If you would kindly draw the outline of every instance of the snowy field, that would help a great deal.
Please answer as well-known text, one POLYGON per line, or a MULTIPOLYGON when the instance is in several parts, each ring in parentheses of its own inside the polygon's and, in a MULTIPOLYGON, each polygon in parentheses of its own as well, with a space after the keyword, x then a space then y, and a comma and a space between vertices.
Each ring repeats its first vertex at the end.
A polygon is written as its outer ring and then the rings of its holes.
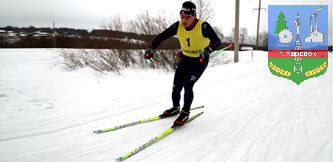
MULTIPOLYGON (((98 77, 91 69, 83 69, 71 72, 62 70, 59 66, 55 66, 56 51, 48 49, 1 49, 0 67, 1 71, 0 95, 1 103, 1 162, 101 162, 114 161, 164 131, 172 125, 174 117, 98 135, 92 133, 93 130, 102 129, 158 115, 171 106, 171 96, 173 76, 173 72, 166 72, 162 70, 144 69, 125 69, 121 75, 110 74, 98 77)), ((289 80, 272 75, 268 69, 267 58, 267 52, 254 51, 254 61, 251 60, 250 52, 240 52, 240 63, 214 66, 208 68, 194 88, 195 96, 193 106, 206 105, 204 109, 192 111, 192 115, 204 110, 203 115, 159 142, 126 160, 130 162, 332 162, 332 53, 329 54, 329 64, 327 72, 322 76, 307 80, 298 85, 289 80)), ((229 51, 230 58, 233 53, 229 51)))

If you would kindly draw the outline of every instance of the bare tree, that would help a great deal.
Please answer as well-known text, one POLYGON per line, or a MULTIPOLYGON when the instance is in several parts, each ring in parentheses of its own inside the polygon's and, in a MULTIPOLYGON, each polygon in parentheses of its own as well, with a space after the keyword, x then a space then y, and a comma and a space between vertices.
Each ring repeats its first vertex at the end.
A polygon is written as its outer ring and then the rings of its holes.
MULTIPOLYGON (((165 17, 166 14, 159 14, 154 17, 150 15, 148 11, 145 11, 145 12, 139 15, 138 15, 136 19, 130 22, 131 26, 127 29, 129 30, 136 33, 144 34, 145 36, 145 40, 144 40, 148 49, 149 45, 155 37, 155 36, 163 31, 167 28, 172 24, 171 20, 165 17)), ((178 62, 178 60, 177 56, 178 50, 156 50, 155 53, 154 58, 158 63, 158 67, 162 67, 167 70, 171 68, 171 69, 175 69, 178 62)), ((146 61, 142 56, 141 59, 140 57, 141 61, 142 62, 146 61)), ((165 42, 160 45, 166 44, 168 42, 165 42)), ((156 67, 156 66, 157 65, 153 66, 151 67, 156 67)))
POLYGON ((245 28, 241 28, 240 33, 240 43, 243 44, 244 44, 246 39, 247 39, 248 35, 248 30, 245 28))
MULTIPOLYGON (((244 41, 248 39, 248 30, 245 28, 241 28, 240 31, 239 35, 240 39, 240 44, 242 44, 246 42, 244 41)), ((233 28, 231 34, 231 36, 229 37, 234 38, 235 32, 235 28, 233 28)))
POLYGON ((104 21, 100 27, 103 29, 115 31, 123 31, 123 28, 124 22, 121 16, 117 14, 117 16, 116 14, 113 18, 112 16, 109 20, 104 21))
POLYGON ((231 41, 232 42, 234 43, 235 29, 235 27, 233 27, 230 35, 229 38, 231 41))
POLYGON ((263 50, 268 50, 268 32, 266 31, 262 31, 259 35, 260 44, 259 42, 260 46, 264 47, 263 48, 263 50))
POLYGON ((203 20, 207 22, 212 22, 214 19, 214 14, 215 16, 214 10, 214 6, 213 8, 212 4, 210 0, 196 0, 197 12, 197 16, 198 18, 203 20))
MULTIPOLYGON (((141 42, 139 46, 130 47, 137 50, 122 49, 122 46, 117 49, 91 50, 72 51, 74 50, 62 50, 59 55, 62 59, 64 67, 69 70, 73 70, 85 67, 89 67, 101 73, 108 71, 119 73, 121 69, 131 66, 138 67, 145 67, 149 66, 157 68, 163 68, 167 70, 175 69, 179 61, 177 53, 181 50, 177 49, 171 50, 156 50, 154 58, 158 63, 158 65, 150 64, 144 57, 144 50, 140 50, 144 44, 148 48, 153 39, 160 33, 170 26, 174 21, 171 19, 166 17, 167 14, 161 13, 155 16, 151 16, 147 10, 143 13, 138 15, 135 20, 133 20, 125 23, 129 25, 124 26, 124 22, 120 15, 116 15, 103 23, 101 26, 103 29, 115 31, 124 31, 133 32, 141 35, 140 40, 141 42), (145 38, 143 45, 141 38, 145 38)), ((205 21, 213 21, 213 8, 210 1, 197 0, 197 17, 205 21)), ((224 37, 222 31, 215 27, 215 30, 220 37, 224 37)), ((163 43, 159 48, 164 45, 177 46, 167 41, 163 43)), ((117 38, 123 38, 123 36, 117 36, 117 38)), ((123 32, 119 32, 120 35, 123 32)))
POLYGON ((130 24, 127 30, 130 31, 141 34, 148 35, 154 35, 158 34, 171 25, 171 24, 170 20, 166 20, 168 19, 163 15, 165 14, 159 14, 154 17, 150 15, 148 11, 145 11, 145 12, 138 15, 135 19, 135 20, 130 21, 130 24))
MULTIPOLYGON (((113 31, 123 31, 123 28, 124 22, 121 16, 117 14, 113 17, 112 17, 108 20, 104 21, 100 27, 103 29, 113 31)), ((115 33, 113 34, 117 34, 112 36, 118 38, 122 37, 121 33, 119 32, 120 33, 115 33)))
POLYGON ((224 33, 223 35, 222 29, 221 29, 217 27, 213 27, 214 30, 218 37, 222 40, 224 39, 224 33))
POLYGON ((234 37, 231 36, 233 36, 232 32, 231 34, 224 37, 222 41, 223 42, 235 43, 234 42, 234 37))
POLYGON ((255 45, 256 43, 256 36, 254 35, 250 36, 248 36, 248 43, 252 45, 255 45))

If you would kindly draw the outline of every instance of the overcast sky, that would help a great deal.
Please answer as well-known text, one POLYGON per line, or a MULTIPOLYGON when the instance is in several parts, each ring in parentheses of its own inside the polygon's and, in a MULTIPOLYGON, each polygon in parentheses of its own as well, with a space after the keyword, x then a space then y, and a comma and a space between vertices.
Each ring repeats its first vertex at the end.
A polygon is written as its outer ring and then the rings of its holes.
MULTIPOLYGON (((121 16, 125 20, 133 20, 139 14, 148 10, 150 14, 158 14, 162 9, 167 16, 172 18, 176 21, 179 19, 178 16, 181 5, 185 0, 100 0, 66 0, 62 1, 58 0, 1 0, 1 27, 8 26, 27 27, 31 25, 38 27, 51 27, 54 20, 57 27, 65 27, 85 29, 90 30, 99 28, 104 21, 117 14, 121 16)), ((235 23, 235 0, 210 0, 214 7, 214 12, 215 14, 214 21, 209 23, 213 26, 219 27, 225 35, 229 35, 235 23)), ((259 0, 240 0, 240 27, 245 27, 249 30, 249 35, 255 35, 257 26, 257 22, 258 12, 252 10, 258 7, 259 0)), ((262 0, 262 8, 268 8, 268 5, 329 5, 329 42, 332 43, 332 0, 262 0)), ((261 16, 261 21, 260 30, 267 30, 268 12, 262 9, 261 16)))

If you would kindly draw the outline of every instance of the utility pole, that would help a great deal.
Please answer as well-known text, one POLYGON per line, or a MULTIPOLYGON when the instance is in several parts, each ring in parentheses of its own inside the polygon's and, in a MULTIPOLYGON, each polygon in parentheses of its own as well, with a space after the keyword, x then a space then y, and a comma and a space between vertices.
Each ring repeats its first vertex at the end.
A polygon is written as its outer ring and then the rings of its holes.
POLYGON ((235 20, 235 36, 234 34, 235 39, 234 54, 234 63, 237 63, 239 60, 239 6, 240 0, 236 0, 236 5, 235 20))
POLYGON ((258 9, 258 16, 257 29, 256 44, 256 50, 258 50, 259 35, 260 20, 260 13, 261 9, 264 9, 265 11, 268 9, 264 8, 261 8, 261 0, 259 0, 259 8, 255 9, 253 10, 257 10, 258 9))
POLYGON ((55 26, 55 22, 53 20, 53 32, 54 44, 54 48, 56 48, 56 35, 55 26))

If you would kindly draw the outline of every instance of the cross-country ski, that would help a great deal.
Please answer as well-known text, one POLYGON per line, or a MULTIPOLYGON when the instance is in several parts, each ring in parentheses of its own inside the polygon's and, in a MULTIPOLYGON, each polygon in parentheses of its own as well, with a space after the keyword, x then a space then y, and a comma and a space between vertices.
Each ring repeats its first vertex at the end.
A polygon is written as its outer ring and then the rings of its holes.
MULTIPOLYGON (((150 122, 155 121, 166 118, 168 116, 164 116, 162 113, 161 115, 152 117, 150 118, 145 119, 133 122, 130 123, 117 126, 105 129, 98 130, 94 131, 93 132, 97 134, 101 134, 103 133, 112 131, 120 129, 129 127, 134 126, 136 125, 150 122)), ((200 109, 205 107, 203 106, 197 106, 199 107, 195 107, 191 108, 191 110, 195 110, 200 109)))
MULTIPOLYGON (((132 151, 125 155, 121 157, 116 159, 118 161, 123 161, 138 153, 139 152, 153 144, 167 136, 176 130, 179 129, 180 126, 177 126, 169 128, 162 133, 153 138, 144 144, 132 151)), ((204 113, 202 112, 201 112, 191 117, 190 117, 186 124, 190 122, 198 117, 204 113)))
POLYGON ((29 1, 1 0, 0 51, 0 162, 226 162, 333 162, 332 133, 333 82, 332 73, 332 0, 280 0, 276 1, 252 0, 234 0, 230 1, 212 0, 167 0, 162 1, 144 0, 54 1, 33 0, 29 1))

